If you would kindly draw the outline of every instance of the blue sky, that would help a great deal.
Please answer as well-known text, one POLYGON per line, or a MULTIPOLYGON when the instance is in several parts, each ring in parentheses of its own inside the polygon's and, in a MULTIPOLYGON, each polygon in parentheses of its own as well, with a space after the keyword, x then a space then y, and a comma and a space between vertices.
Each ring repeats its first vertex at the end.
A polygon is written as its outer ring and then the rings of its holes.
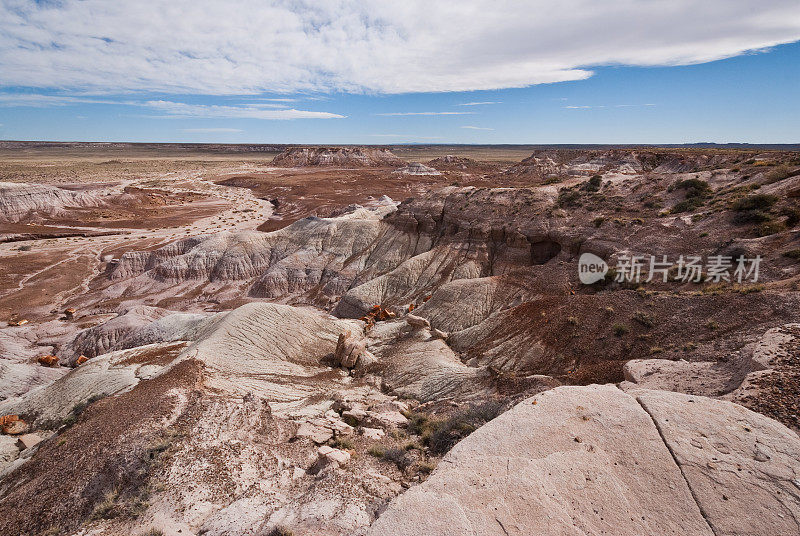
MULTIPOLYGON (((463 8, 411 6, 404 12, 378 2, 368 14, 362 4, 333 0, 314 5, 270 6, 256 2, 238 18, 218 23, 225 11, 224 3, 202 0, 204 10, 187 19, 172 36, 166 29, 185 18, 179 10, 172 13, 157 1, 139 3, 135 11, 111 10, 96 1, 47 3, 0 0, 0 139, 35 140, 266 143, 680 143, 703 142, 800 143, 800 121, 800 14, 795 2, 726 2, 708 7, 729 12, 715 23, 687 20, 696 6, 672 3, 619 1, 617 18, 604 24, 608 9, 574 18, 575 5, 551 10, 533 23, 510 15, 542 12, 523 2, 469 3, 463 8), (489 32, 474 13, 491 9, 497 26, 489 32), (447 22, 419 24, 421 12, 437 21, 447 15, 447 22), (683 22, 677 31, 669 17, 683 22)), ((594 4, 571 0, 586 10, 594 4)))

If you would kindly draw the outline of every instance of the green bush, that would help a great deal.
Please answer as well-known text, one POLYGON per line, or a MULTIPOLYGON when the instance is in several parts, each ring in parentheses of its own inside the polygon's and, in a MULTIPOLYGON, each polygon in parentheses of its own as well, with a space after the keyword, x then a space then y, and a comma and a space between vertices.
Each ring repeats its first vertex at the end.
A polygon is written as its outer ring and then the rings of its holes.
POLYGON ((769 210, 774 204, 778 202, 779 198, 776 196, 768 194, 757 194, 739 199, 733 203, 732 208, 737 211, 762 210, 769 210))
POLYGON ((691 197, 693 198, 688 198, 676 204, 671 210, 672 214, 687 212, 691 211, 704 205, 704 201, 700 198, 696 197, 691 197))
POLYGON ((431 452, 438 455, 446 453, 459 441, 487 422, 495 418, 504 410, 503 403, 490 401, 469 408, 455 414, 446 420, 438 422, 428 441, 428 446, 431 452))
POLYGON ((594 175, 585 183, 582 186, 583 189, 589 192, 595 192, 599 191, 602 185, 602 177, 599 175, 594 175))
POLYGON ((738 225, 742 225, 756 223, 764 223, 772 220, 772 216, 769 214, 761 210, 745 210, 736 213, 733 218, 733 222, 738 225))
POLYGON ((379 458, 383 458, 385 454, 385 450, 379 446, 373 446, 369 448, 368 453, 369 454, 374 457, 379 458))
POLYGON ((629 329, 628 327, 622 324, 614 324, 612 327, 612 331, 616 337, 621 337, 627 333, 628 333, 629 329))
POLYGON ((780 212, 780 214, 786 217, 785 224, 789 227, 793 227, 799 223, 800 223, 800 212, 797 208, 791 207, 784 207, 780 212))
POLYGON ((707 182, 696 178, 690 179, 680 180, 673 186, 677 189, 681 189, 686 191, 685 197, 688 199, 693 198, 707 198, 711 193, 711 188, 707 182))
POLYGON ((581 195, 578 191, 570 189, 562 188, 559 193, 558 198, 556 204, 560 207, 575 207, 580 206, 581 202, 581 195))
POLYGON ((397 466, 399 470, 404 471, 413 464, 413 460, 412 459, 405 450, 398 448, 391 448, 384 453, 383 458, 385 460, 393 463, 397 466))

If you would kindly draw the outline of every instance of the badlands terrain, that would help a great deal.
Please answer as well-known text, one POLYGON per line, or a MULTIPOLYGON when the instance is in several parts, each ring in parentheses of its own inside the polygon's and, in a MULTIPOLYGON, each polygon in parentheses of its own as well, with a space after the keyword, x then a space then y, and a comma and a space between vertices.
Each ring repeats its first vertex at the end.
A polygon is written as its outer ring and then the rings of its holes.
POLYGON ((800 535, 800 152, 770 148, 630 147, 308 147, 0 143, 0 535, 437 535, 800 535), (675 265, 651 282, 622 280, 614 269, 593 285, 578 279, 578 260, 586 252, 613 266, 631 255, 761 258, 758 281, 715 280, 683 281, 675 265))

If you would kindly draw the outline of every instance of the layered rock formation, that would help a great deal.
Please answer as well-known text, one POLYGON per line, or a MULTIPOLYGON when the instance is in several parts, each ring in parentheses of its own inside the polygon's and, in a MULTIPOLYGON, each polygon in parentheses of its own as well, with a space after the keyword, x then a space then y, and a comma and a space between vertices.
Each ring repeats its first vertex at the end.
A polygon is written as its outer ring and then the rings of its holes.
POLYGON ((399 159, 387 149, 383 149, 359 147, 293 147, 285 150, 273 159, 273 165, 286 167, 327 166, 350 167, 397 167, 405 165, 405 162, 399 159))

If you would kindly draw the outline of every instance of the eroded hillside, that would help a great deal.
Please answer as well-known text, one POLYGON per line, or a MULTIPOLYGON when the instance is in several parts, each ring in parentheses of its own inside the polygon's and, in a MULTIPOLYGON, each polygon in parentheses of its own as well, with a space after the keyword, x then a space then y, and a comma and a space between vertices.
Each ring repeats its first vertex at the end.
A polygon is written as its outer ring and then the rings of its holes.
POLYGON ((168 534, 391 534, 558 534, 573 526, 585 533, 789 534, 798 531, 800 452, 798 405, 800 298, 800 155, 795 153, 664 149, 540 150, 515 165, 445 154, 402 173, 404 163, 383 149, 287 149, 272 162, 246 163, 153 176, 76 191, 44 183, 5 186, 0 195, 8 223, 74 229, 70 219, 89 210, 134 211, 140 227, 113 216, 101 235, 73 237, 14 235, 14 242, 0 244, 5 275, 0 307, 10 322, 0 330, 0 415, 7 415, 8 434, 0 436, 0 524, 2 533, 120 534, 155 529, 168 534), (580 283, 579 261, 589 252, 612 268, 594 284, 580 283), (625 262, 661 260, 663 272, 634 279, 625 262), (758 259, 759 275, 734 272, 739 259, 758 259), (153 224, 146 212, 152 204, 178 210, 153 224), (708 259, 730 259, 728 277, 716 277, 708 259), (683 260, 701 257, 699 277, 685 277, 683 260), (760 493, 756 514, 739 502, 760 493), (212 214, 185 215, 212 206, 212 214))

